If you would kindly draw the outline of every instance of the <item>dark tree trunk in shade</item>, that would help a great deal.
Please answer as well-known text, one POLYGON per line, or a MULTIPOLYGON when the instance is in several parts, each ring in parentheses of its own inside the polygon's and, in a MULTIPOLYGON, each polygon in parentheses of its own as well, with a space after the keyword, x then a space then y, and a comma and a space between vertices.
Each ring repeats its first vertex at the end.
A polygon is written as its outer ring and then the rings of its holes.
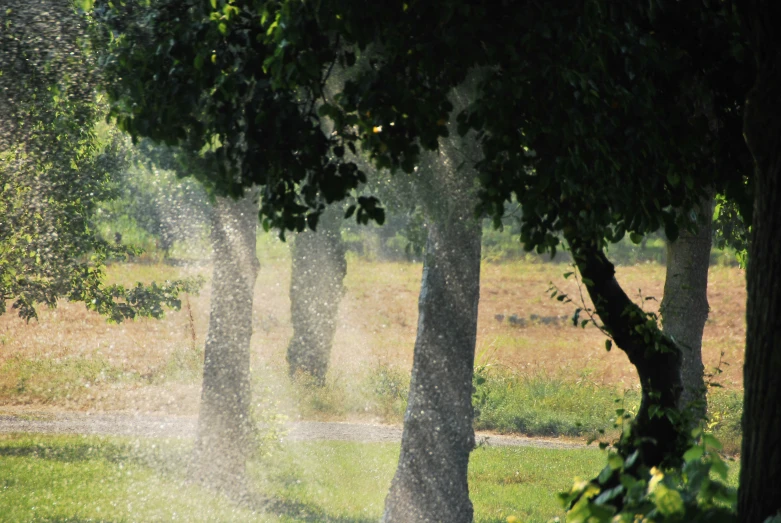
POLYGON ((472 215, 472 206, 467 206, 462 211, 442 221, 430 221, 419 302, 419 316, 408 407, 405 414, 401 453, 397 471, 387 498, 384 521, 404 523, 446 521, 455 523, 472 521, 473 511, 468 493, 467 474, 469 455, 475 444, 473 427, 472 384, 479 285, 481 228, 472 215))
POLYGON ((781 3, 755 0, 741 4, 743 20, 753 44, 758 66, 757 79, 747 99, 744 117, 744 136, 755 161, 755 193, 751 242, 749 248, 747 275, 748 298, 747 307, 747 333, 744 369, 744 405, 742 426, 743 432, 738 500, 738 518, 743 523, 756 523, 781 512, 781 219, 781 81, 781 3))
POLYGON ((198 429, 191 472, 192 479, 220 489, 230 490, 243 489, 246 460, 252 448, 250 361, 250 341, 252 334, 253 291, 259 265, 256 255, 256 229, 259 209, 252 193, 237 201, 218 197, 212 223, 213 269, 209 326, 205 347, 203 379, 198 429))
POLYGON ((343 292, 343 282, 346 272, 345 247, 341 237, 340 228, 344 213, 339 205, 328 207, 320 218, 316 231, 307 230, 297 235, 291 248, 292 256, 292 268, 290 293, 293 334, 287 350, 287 358, 290 376, 302 375, 310 377, 316 385, 324 386, 336 327, 338 308, 343 292))
POLYGON ((619 450, 626 454, 638 449, 641 457, 635 463, 654 467, 663 463, 673 465, 680 462, 689 440, 688 431, 683 425, 672 420, 665 414, 670 411, 677 411, 683 387, 681 380, 681 353, 677 346, 653 325, 647 325, 647 319, 640 307, 630 300, 615 278, 615 269, 601 249, 581 243, 575 238, 568 238, 576 264, 584 280, 590 280, 586 287, 597 313, 618 347, 625 352, 638 373, 642 389, 641 404, 631 426, 631 437, 620 445, 619 450))
POLYGON ((702 359, 702 340, 704 328, 709 312, 707 293, 708 274, 712 241, 712 221, 713 197, 707 197, 702 201, 697 210, 698 217, 696 233, 682 229, 676 241, 667 243, 667 269, 661 311, 664 333, 672 339, 681 350, 681 379, 683 387, 678 408, 689 416, 692 426, 705 418, 707 402, 702 359))

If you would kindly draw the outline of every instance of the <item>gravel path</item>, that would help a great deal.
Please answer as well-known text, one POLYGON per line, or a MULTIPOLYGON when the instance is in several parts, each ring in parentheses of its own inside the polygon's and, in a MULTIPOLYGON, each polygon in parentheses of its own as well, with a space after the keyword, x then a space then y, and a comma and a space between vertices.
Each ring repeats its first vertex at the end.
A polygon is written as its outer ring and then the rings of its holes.
MULTIPOLYGON (((156 437, 194 438, 198 418, 169 416, 95 413, 42 413, 26 412, 22 415, 0 414, 0 433, 27 433, 105 435, 156 437)), ((401 440, 402 428, 397 426, 342 422, 297 421, 286 423, 284 439, 288 441, 314 441, 397 442, 401 440)), ((560 449, 591 448, 581 444, 555 440, 501 435, 477 432, 477 443, 492 446, 525 446, 560 449)))

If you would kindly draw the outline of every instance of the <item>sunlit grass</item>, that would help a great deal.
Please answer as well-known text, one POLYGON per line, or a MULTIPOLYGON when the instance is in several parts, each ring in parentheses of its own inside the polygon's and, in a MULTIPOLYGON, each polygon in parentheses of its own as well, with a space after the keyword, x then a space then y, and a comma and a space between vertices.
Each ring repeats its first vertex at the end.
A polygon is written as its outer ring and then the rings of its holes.
MULTIPOLYGON (((265 512, 254 512, 221 495, 183 481, 189 455, 189 446, 187 442, 67 436, 0 436, 0 513, 5 521, 302 521, 363 522, 376 521, 381 517, 385 498, 397 463, 399 444, 324 442, 286 443, 269 458, 251 465, 252 488, 257 501, 265 501, 265 512)), ((604 460, 603 454, 595 449, 567 450, 523 448, 481 448, 473 451, 469 473, 470 489, 477 522, 498 522, 513 514, 532 522, 543 522, 564 514, 555 497, 556 492, 567 489, 574 475, 590 477, 600 469, 604 460)))
MULTIPOLYGON (((271 517, 260 518, 248 510, 237 506, 227 498, 186 483, 164 472, 165 461, 155 462, 153 458, 163 456, 151 441, 136 445, 124 440, 61 436, 34 437, 2 436, 0 440, 0 482, 2 490, 0 497, 0 513, 3 521, 14 522, 45 521, 131 521, 138 522, 161 521, 278 521, 271 517), (151 464, 157 464, 162 470, 156 470, 151 464)), ((167 454, 176 455, 176 444, 172 444, 175 451, 167 454)))

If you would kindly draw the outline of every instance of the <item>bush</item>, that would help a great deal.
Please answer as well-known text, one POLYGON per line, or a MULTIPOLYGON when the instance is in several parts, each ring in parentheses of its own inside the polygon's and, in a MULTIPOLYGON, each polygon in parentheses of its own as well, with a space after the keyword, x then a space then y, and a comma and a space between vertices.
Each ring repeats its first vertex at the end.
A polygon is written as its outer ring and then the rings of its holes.
POLYGON ((608 453, 606 466, 594 482, 576 479, 572 489, 559 495, 565 507, 570 509, 567 514, 567 523, 631 523, 637 521, 649 521, 675 523, 710 521, 728 523, 737 521, 735 511, 737 500, 737 490, 727 486, 728 465, 717 453, 722 447, 716 438, 698 429, 694 433, 696 442, 684 455, 684 466, 680 469, 663 470, 636 466, 637 451, 626 458, 614 453, 608 453))

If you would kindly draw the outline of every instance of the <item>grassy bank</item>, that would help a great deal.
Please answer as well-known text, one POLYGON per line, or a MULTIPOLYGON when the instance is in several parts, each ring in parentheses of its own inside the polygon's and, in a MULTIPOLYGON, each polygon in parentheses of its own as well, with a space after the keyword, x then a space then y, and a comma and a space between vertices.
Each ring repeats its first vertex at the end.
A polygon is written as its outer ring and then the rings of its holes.
MULTIPOLYGON (((262 462, 253 463, 250 470, 257 502, 263 509, 254 511, 238 505, 226 497, 184 482, 189 446, 183 442, 66 436, 41 437, 0 435, 0 481, 3 494, 0 498, 0 514, 9 522, 48 521, 207 521, 366 522, 379 520, 398 456, 398 445, 345 443, 288 443, 262 462)), ((564 514, 555 497, 556 492, 568 488, 573 476, 591 477, 603 465, 604 455, 596 450, 562 450, 519 448, 479 448, 473 452, 469 473, 470 489, 478 522, 503 522, 509 514, 530 522, 541 522, 564 514)))

